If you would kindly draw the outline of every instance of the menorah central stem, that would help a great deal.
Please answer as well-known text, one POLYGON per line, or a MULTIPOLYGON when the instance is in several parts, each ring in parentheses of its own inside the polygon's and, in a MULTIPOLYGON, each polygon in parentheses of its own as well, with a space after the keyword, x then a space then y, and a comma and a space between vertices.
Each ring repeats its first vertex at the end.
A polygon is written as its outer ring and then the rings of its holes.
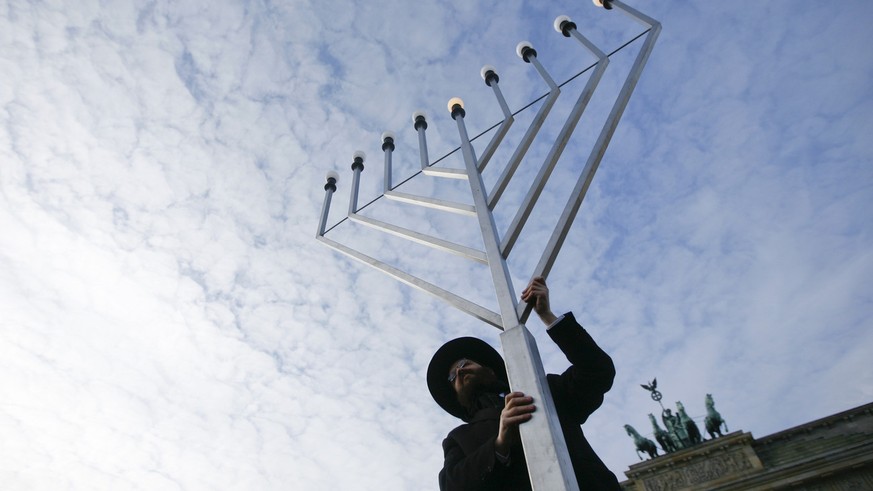
POLYGON ((516 313, 517 302, 512 287, 510 274, 505 261, 500 253, 497 228, 490 210, 488 209, 484 183, 478 169, 478 163, 464 123, 463 109, 459 108, 452 114, 457 123, 461 139, 461 149, 464 158, 474 204, 494 285, 504 329, 511 328, 518 324, 516 313))
POLYGON ((465 113, 460 100, 453 99, 450 105, 452 117, 456 120, 461 140, 461 147, 488 261, 499 304, 504 331, 500 336, 511 390, 525 393, 536 401, 538 409, 534 417, 519 428, 532 487, 538 491, 578 491, 578 487, 572 464, 535 340, 524 324, 518 322, 516 300, 506 262, 501 253, 497 228, 487 202, 484 185, 472 145, 469 139, 464 120, 465 113))

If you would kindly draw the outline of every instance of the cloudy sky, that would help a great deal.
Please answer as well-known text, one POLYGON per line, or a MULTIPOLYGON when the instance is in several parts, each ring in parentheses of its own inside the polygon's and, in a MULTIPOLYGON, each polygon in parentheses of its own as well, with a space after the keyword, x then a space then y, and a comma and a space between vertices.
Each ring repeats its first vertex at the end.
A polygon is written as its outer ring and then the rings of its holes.
MULTIPOLYGON (((430 356, 445 340, 472 333, 499 347, 499 331, 329 249, 315 240, 326 170, 342 173, 329 224, 341 222, 347 209, 353 151, 369 153, 361 187, 362 204, 382 193, 380 132, 396 131, 395 181, 416 175, 419 148, 409 115, 420 108, 429 114, 428 143, 432 161, 455 148, 459 136, 444 106, 451 96, 465 97, 469 130, 475 134, 500 120, 499 107, 478 74, 483 63, 496 65, 504 94, 515 111, 545 92, 544 82, 514 52, 517 41, 529 39, 554 79, 562 82, 594 62, 580 45, 553 32, 552 19, 567 13, 596 44, 610 52, 644 30, 638 23, 580 0, 483 2, 306 0, 252 1, 6 1, 0 2, 0 481, 9 489, 434 489, 442 458, 440 441, 457 422, 432 403, 423 379, 430 356)), ((555 311, 572 310, 617 364, 616 385, 584 429, 596 450, 618 476, 638 459, 622 424, 650 433, 647 413, 661 410, 639 386, 656 376, 667 403, 682 400, 692 417, 703 419, 705 393, 711 393, 730 428, 762 436, 873 400, 873 298, 873 30, 873 2, 754 1, 670 3, 639 0, 631 4, 662 22, 664 30, 549 279, 555 311)), ((602 118, 640 45, 639 41, 614 55, 609 70, 509 263, 520 291, 563 204, 602 118)), ((344 222, 327 234, 490 307, 494 301, 483 268, 344 222)), ((473 223, 380 199, 361 212, 463 242, 475 242, 473 223)), ((570 83, 496 213, 497 225, 505 226, 585 79, 570 83)), ((463 184, 416 176, 408 184, 410 192, 466 199, 463 184)), ((491 184, 538 106, 523 112, 484 178, 491 184)), ((566 362, 532 319, 547 370, 562 371, 566 362)), ((439 165, 461 167, 456 153, 439 165)))

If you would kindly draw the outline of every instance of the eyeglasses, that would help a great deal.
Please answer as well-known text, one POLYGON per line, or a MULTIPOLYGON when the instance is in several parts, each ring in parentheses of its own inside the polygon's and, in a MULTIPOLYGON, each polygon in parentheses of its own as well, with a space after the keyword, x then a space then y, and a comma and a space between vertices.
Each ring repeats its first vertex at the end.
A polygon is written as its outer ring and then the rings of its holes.
POLYGON ((452 369, 448 377, 448 381, 452 384, 457 377, 458 371, 466 365, 470 361, 466 359, 461 359, 452 369))

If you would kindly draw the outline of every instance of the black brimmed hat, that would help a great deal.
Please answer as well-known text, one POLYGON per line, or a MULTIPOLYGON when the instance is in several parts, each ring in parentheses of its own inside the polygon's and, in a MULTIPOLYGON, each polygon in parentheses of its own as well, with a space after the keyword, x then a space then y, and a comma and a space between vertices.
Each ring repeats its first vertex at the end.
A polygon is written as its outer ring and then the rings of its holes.
POLYGON ((491 368, 495 373, 498 380, 508 383, 504 361, 499 353, 486 342, 474 337, 462 337, 450 341, 446 343, 436 351, 428 367, 427 376, 427 382, 430 393, 436 402, 447 412, 461 419, 466 419, 466 411, 457 400, 456 394, 448 379, 449 372, 452 364, 458 360, 464 358, 474 361, 483 366, 491 368))

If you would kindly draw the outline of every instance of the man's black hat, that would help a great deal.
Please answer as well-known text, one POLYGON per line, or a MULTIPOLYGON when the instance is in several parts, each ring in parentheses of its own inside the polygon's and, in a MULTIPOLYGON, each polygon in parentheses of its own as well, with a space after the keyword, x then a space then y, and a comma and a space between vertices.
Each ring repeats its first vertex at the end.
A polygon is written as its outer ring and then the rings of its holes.
POLYGON ((449 372, 453 363, 462 358, 469 359, 493 370, 498 380, 508 384, 508 380, 504 361, 499 353, 486 342, 474 337, 461 337, 448 342, 436 351, 429 365, 427 373, 427 382, 430 393, 436 402, 447 412, 461 419, 466 419, 466 411, 457 400, 456 394, 448 379, 449 372))

